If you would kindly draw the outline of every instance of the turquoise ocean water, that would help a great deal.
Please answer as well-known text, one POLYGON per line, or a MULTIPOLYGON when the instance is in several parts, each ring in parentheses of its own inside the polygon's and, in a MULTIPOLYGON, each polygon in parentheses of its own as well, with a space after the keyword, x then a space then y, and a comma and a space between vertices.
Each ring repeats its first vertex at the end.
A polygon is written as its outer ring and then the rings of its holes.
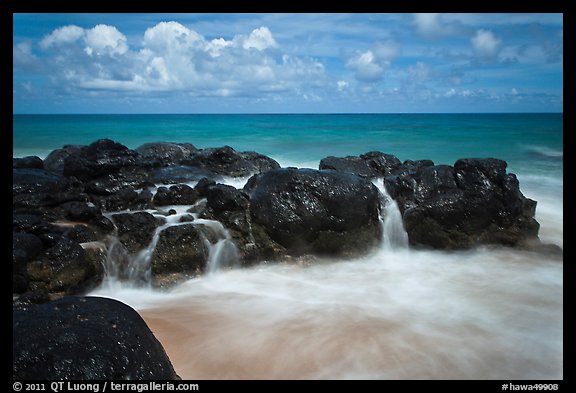
POLYGON ((133 149, 146 142, 162 141, 189 142, 200 148, 228 145, 240 151, 253 150, 270 156, 285 164, 314 166, 322 158, 328 155, 342 156, 359 154, 374 150, 394 154, 401 159, 431 159, 438 163, 452 163, 461 157, 495 157, 507 160, 513 170, 554 173, 561 169, 563 145, 563 114, 361 114, 321 115, 13 115, 13 156, 36 155, 41 157, 65 144, 87 144, 99 138, 110 138, 133 149))
MULTIPOLYGON (((556 257, 517 250, 484 248, 459 252, 420 250, 388 250, 384 248, 370 251, 365 257, 308 266, 267 263, 248 269, 235 269, 190 280, 166 292, 103 286, 91 294, 121 299, 138 310, 162 343, 180 376, 186 379, 325 379, 563 379, 563 262, 556 257)), ((13 157, 37 155, 43 158, 52 150, 67 144, 88 144, 99 138, 110 138, 131 148, 153 141, 189 142, 201 148, 229 145, 239 151, 253 150, 276 159, 281 165, 317 168, 320 160, 327 156, 356 155, 375 150, 396 155, 400 160, 432 159, 436 164, 452 164, 461 157, 495 157, 508 161, 508 171, 517 174, 523 194, 537 201, 536 218, 541 225, 539 236, 544 241, 563 246, 563 114, 344 114, 326 115, 13 115, 13 157)))

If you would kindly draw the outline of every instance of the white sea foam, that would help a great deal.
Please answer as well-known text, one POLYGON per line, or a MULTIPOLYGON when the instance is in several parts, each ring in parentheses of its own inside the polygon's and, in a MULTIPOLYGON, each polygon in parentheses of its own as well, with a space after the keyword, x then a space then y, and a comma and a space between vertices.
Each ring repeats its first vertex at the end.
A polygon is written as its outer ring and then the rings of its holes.
MULTIPOLYGON (((168 353, 179 375, 186 379, 535 379, 563 379, 563 262, 544 255, 508 249, 481 248, 476 250, 454 252, 390 249, 384 246, 359 259, 325 261, 306 267, 299 264, 263 264, 247 269, 228 270, 190 280, 167 291, 115 288, 101 289, 93 295, 114 297, 138 309, 168 353)), ((561 213, 546 214, 553 202, 539 204, 542 228, 554 228, 556 224, 550 217, 561 217, 561 213)), ((561 244, 561 234, 550 233, 550 240, 561 244)))
POLYGON ((399 251, 380 250, 357 260, 327 262, 306 268, 283 264, 233 270, 192 280, 154 298, 149 295, 132 298, 127 294, 127 301, 139 309, 167 350, 182 378, 295 378, 462 379, 517 379, 562 378, 562 263, 543 260, 530 254, 499 250, 451 253, 407 250, 399 251))
POLYGON ((559 159, 563 158, 563 151, 550 148, 550 147, 538 145, 523 145, 522 147, 527 150, 537 155, 550 158, 559 159))

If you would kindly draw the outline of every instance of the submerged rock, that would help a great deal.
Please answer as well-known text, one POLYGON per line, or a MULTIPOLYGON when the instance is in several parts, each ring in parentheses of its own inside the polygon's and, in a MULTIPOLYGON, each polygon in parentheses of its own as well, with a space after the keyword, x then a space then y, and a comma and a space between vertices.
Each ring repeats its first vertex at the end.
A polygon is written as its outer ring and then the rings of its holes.
POLYGON ((35 306, 30 306, 23 310, 15 309, 13 313, 13 380, 160 380, 179 379, 175 372, 171 363, 162 346, 136 311, 127 305, 113 299, 93 297, 66 297, 59 300, 35 306))
POLYGON ((380 203, 378 190, 370 181, 351 174, 337 171, 287 168, 270 171, 260 176, 256 185, 250 184, 250 209, 252 220, 263 227, 272 239, 288 249, 291 254, 315 253, 324 254, 352 254, 364 252, 380 241, 381 233, 379 217, 380 203))

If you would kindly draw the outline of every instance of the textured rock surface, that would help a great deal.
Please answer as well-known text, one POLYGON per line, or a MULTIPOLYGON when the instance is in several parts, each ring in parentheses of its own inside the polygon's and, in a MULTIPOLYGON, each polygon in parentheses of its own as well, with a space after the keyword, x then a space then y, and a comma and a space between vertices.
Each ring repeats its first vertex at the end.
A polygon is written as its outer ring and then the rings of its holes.
POLYGON ((462 159, 457 161, 454 166, 442 165, 420 167, 414 171, 405 172, 397 176, 390 176, 385 179, 385 184, 391 195, 397 201, 403 216, 405 227, 412 245, 443 249, 468 248, 482 244, 498 244, 510 246, 521 246, 528 241, 536 239, 539 226, 534 217, 536 202, 524 197, 520 190, 515 174, 506 174, 506 161, 490 158, 488 159, 462 159))
POLYGON ((13 311, 13 379, 18 380, 158 380, 179 379, 174 370, 162 346, 135 310, 119 301, 105 298, 89 297, 66 297, 56 301, 13 311))
POLYGON ((289 168, 270 171, 260 176, 255 187, 251 183, 250 190, 250 208, 253 221, 262 226, 272 239, 288 249, 290 253, 299 254, 307 252, 325 254, 339 254, 363 252, 379 242, 381 234, 379 216, 380 203, 378 190, 370 181, 344 172, 289 168))

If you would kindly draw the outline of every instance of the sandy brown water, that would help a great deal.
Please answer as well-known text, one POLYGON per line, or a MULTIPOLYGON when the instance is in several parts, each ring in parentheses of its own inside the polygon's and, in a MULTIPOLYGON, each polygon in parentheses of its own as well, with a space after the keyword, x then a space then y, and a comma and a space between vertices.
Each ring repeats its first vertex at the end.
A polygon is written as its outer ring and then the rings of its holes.
POLYGON ((562 303, 562 262, 550 260, 534 254, 497 250, 479 250, 465 253, 417 252, 378 252, 361 260, 333 262, 306 268, 283 265, 274 265, 220 273, 185 283, 169 292, 144 301, 138 309, 166 350, 180 376, 185 379, 545 379, 562 378, 562 303))

